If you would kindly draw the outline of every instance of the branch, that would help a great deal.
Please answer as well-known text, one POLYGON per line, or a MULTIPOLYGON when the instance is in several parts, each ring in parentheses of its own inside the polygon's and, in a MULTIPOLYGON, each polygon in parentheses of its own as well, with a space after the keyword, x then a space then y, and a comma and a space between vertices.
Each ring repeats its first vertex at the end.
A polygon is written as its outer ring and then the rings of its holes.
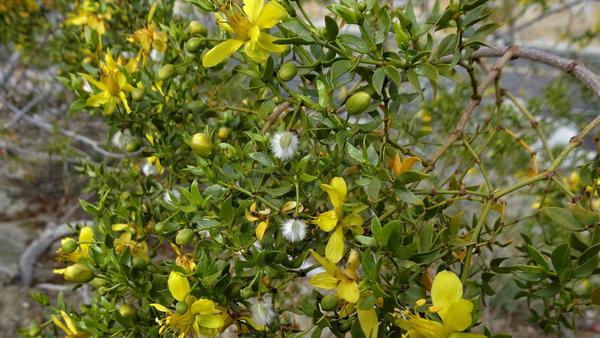
MULTIPOLYGON (((543 11, 536 17, 513 28, 514 31, 518 31, 526 29, 538 22, 550 16, 554 15, 563 11, 568 10, 578 5, 589 1, 587 0, 575 0, 570 2, 569 2, 555 6, 545 11, 543 11)), ((594 0, 591 2, 596 2, 599 0, 594 0)))
POLYGON ((33 273, 35 264, 41 255, 45 253, 52 244, 56 241, 71 234, 72 230, 69 226, 69 224, 75 224, 90 225, 93 223, 88 220, 82 220, 68 223, 64 223, 57 226, 49 226, 30 244, 22 255, 19 262, 20 270, 21 283, 26 286, 30 286, 33 280, 33 273))
POLYGON ((433 170, 435 163, 454 142, 462 138, 466 124, 471 114, 480 103, 485 90, 490 86, 499 75, 502 68, 513 58, 519 47, 514 46, 505 49, 501 58, 484 79, 479 86, 476 93, 465 108, 461 117, 455 129, 444 144, 436 151, 426 170, 429 171, 433 170))
POLYGON ((138 155, 141 151, 141 149, 136 152, 127 154, 123 153, 116 153, 105 150, 95 141, 89 138, 69 130, 58 127, 55 127, 49 123, 43 120, 38 116, 29 117, 29 116, 23 114, 24 109, 20 110, 2 97, 0 99, 5 105, 10 110, 17 116, 22 116, 22 119, 35 126, 51 133, 55 131, 55 130, 66 136, 89 146, 95 151, 101 155, 111 158, 124 158, 138 155))
POLYGON ((588 69, 580 62, 576 60, 569 59, 555 55, 539 50, 521 46, 514 46, 510 47, 490 48, 482 48, 474 52, 472 58, 495 57, 504 56, 506 52, 512 49, 514 58, 521 58, 545 64, 562 70, 569 74, 573 75, 584 83, 600 98, 600 77, 588 69))

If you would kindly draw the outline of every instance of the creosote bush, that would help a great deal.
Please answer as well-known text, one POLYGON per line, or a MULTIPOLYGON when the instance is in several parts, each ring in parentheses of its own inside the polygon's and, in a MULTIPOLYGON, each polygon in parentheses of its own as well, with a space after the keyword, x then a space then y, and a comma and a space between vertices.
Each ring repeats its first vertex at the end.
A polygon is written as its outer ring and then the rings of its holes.
MULTIPOLYGON (((578 147, 592 136, 600 118, 578 121, 580 132, 565 146, 550 146, 546 136, 555 126, 540 117, 536 105, 503 88, 502 72, 514 58, 522 57, 556 67, 586 84, 588 93, 600 95, 599 81, 583 65, 521 47, 489 48, 485 39, 503 24, 490 20, 494 3, 484 0, 453 0, 421 14, 412 3, 344 0, 328 3, 326 14, 318 23, 308 18, 303 1, 282 0, 87 1, 56 1, 36 7, 33 1, 8 1, 38 20, 61 20, 51 44, 61 73, 58 79, 75 94, 68 113, 99 115, 109 127, 105 149, 114 156, 82 160, 80 167, 96 197, 80 204, 93 220, 93 226, 75 226, 77 237, 64 239, 57 255, 65 281, 91 286, 92 302, 76 307, 59 302, 54 306, 38 295, 51 313, 49 320, 22 332, 26 336, 97 337, 214 336, 226 331, 238 336, 319 337, 327 330, 337 337, 494 337, 483 314, 503 282, 515 286, 514 301, 529 309, 531 320, 548 332, 576 330, 578 314, 600 302, 599 279, 600 224, 599 171, 596 151, 578 147), (191 13, 202 14, 206 22, 197 21, 191 13)), ((6 23, 28 16, 2 16, 6 23)), ((19 44, 25 54, 33 50, 19 44)), ((2 38, 24 41, 11 35, 2 38)))

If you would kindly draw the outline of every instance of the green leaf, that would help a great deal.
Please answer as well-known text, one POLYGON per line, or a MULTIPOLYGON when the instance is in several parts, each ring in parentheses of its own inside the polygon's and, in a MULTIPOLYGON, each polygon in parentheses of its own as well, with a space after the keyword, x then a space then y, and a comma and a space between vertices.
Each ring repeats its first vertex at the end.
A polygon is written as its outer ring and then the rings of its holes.
POLYGON ((543 268, 548 271, 549 269, 548 263, 545 260, 540 252, 534 247, 530 245, 527 245, 526 248, 529 254, 531 259, 539 266, 543 268))
POLYGON ((338 36, 338 38, 339 42, 343 45, 357 52, 365 54, 369 52, 370 50, 366 43, 360 38, 354 35, 348 34, 342 34, 338 36))
POLYGON ((365 236, 361 235, 357 235, 353 237, 360 243, 365 246, 373 246, 377 245, 377 241, 372 237, 365 236))
POLYGON ((362 151, 361 151, 355 147, 350 143, 347 143, 347 151, 349 156, 356 161, 360 163, 361 163, 365 162, 362 151))
POLYGON ((249 154, 250 157, 266 167, 271 167, 275 166, 273 161, 269 155, 263 152, 255 152, 249 154))
POLYGON ((338 35, 339 29, 337 22, 332 18, 329 16, 325 16, 326 36, 327 40, 330 41, 334 41, 338 35))
POLYGON ((551 255, 551 260, 555 270, 559 275, 564 271, 571 268, 572 265, 570 257, 570 247, 568 243, 564 243, 557 246, 553 251, 551 255))
MULTIPOLYGON (((297 38, 300 43, 309 44, 315 42, 311 34, 296 18, 293 18, 289 21, 287 21, 280 24, 279 27, 286 35, 288 37, 297 38)), ((278 43, 278 41, 275 42, 278 43)))
POLYGON ((547 207, 540 211, 541 214, 548 217, 554 224, 566 230, 571 231, 584 231, 586 227, 581 227, 581 226, 572 215, 572 213, 567 209, 556 207, 547 207))
POLYGON ((411 183, 420 181, 430 177, 426 174, 421 172, 409 170, 402 173, 395 179, 394 183, 400 185, 405 185, 411 183))
POLYGON ((384 68, 379 68, 373 73, 372 80, 372 84, 376 92, 381 96, 383 96, 382 91, 385 79, 385 72, 384 68))
POLYGON ((406 187, 402 186, 403 187, 398 187, 396 190, 396 194, 399 199, 404 202, 410 204, 422 204, 422 201, 415 195, 409 190, 406 187))

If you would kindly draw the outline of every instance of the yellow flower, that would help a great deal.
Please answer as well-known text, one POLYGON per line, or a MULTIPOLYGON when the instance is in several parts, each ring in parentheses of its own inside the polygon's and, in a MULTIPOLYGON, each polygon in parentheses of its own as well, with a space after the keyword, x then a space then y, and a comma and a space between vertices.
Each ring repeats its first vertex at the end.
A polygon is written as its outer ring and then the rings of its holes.
POLYGON ((212 67, 217 65, 227 58, 244 45, 244 52, 250 59, 257 63, 262 63, 266 61, 270 52, 281 53, 285 51, 288 47, 281 45, 274 44, 275 37, 264 31, 270 29, 287 16, 287 11, 283 6, 274 1, 270 1, 264 4, 264 0, 243 0, 243 9, 232 1, 230 6, 222 8, 223 14, 227 20, 223 20, 221 16, 216 17, 221 29, 233 34, 235 38, 227 39, 214 47, 204 55, 202 61, 204 67, 212 67))
POLYGON ((340 261, 343 256, 345 248, 344 243, 344 231, 350 229, 354 233, 358 234, 362 233, 362 227, 363 220, 356 212, 344 217, 343 204, 346 200, 347 196, 347 187, 343 178, 339 177, 334 177, 329 184, 321 184, 321 189, 327 192, 334 209, 320 214, 315 218, 314 223, 318 225, 323 231, 329 232, 333 231, 328 241, 325 251, 325 255, 330 262, 335 263, 340 261))
POLYGON ((120 231, 127 230, 114 240, 114 248, 117 253, 123 253, 128 247, 130 250, 130 252, 133 257, 139 257, 147 262, 150 260, 148 254, 148 246, 146 241, 137 241, 132 239, 132 232, 136 232, 133 228, 127 224, 113 224, 112 228, 114 232, 115 231, 120 231))
POLYGON ((82 5, 78 5, 75 13, 68 13, 65 23, 68 25, 75 25, 79 26, 84 25, 96 31, 99 35, 103 35, 105 32, 105 27, 104 22, 111 19, 112 15, 110 8, 106 8, 105 12, 100 12, 100 4, 89 0, 85 0, 82 5))
POLYGON ((186 303, 188 307, 183 314, 179 314, 160 304, 154 303, 150 305, 160 312, 166 313, 166 317, 160 320, 160 324, 159 335, 166 336, 169 331, 179 332, 178 338, 183 338, 193 330, 199 336, 213 336, 217 335, 230 325, 232 320, 226 310, 208 299, 197 299, 190 294, 190 286, 187 278, 178 272, 172 271, 169 276, 168 281, 168 288, 175 300, 186 303))
POLYGON ((269 208, 259 211, 257 211, 255 202, 253 202, 250 207, 250 208, 245 210, 245 218, 249 221, 253 222, 260 221, 256 228, 255 233, 258 240, 261 242, 268 227, 270 210, 269 208))
POLYGON ((339 298, 351 303, 355 303, 359 300, 360 294, 357 281, 359 280, 357 273, 359 266, 359 262, 358 253, 352 250, 348 260, 347 268, 342 270, 329 260, 321 256, 313 250, 309 249, 310 252, 315 259, 325 270, 311 277, 310 284, 316 287, 324 289, 336 289, 336 294, 339 298))
POLYGON ((178 245, 170 244, 177 255, 175 262, 177 266, 181 267, 182 269, 188 273, 190 273, 194 272, 196 268, 196 264, 192 256, 187 254, 184 254, 178 245))
POLYGON ((472 326, 472 318, 471 314, 473 307, 472 301, 462 298, 463 292, 463 287, 461 282, 457 275, 449 271, 443 271, 438 273, 434 279, 431 289, 431 296, 433 305, 429 309, 430 312, 438 314, 443 323, 418 316, 405 311, 402 317, 397 315, 396 324, 407 331, 407 336, 411 338, 482 338, 486 336, 475 334, 465 333, 461 332, 472 326))
MULTIPOLYGON (((78 247, 71 253, 61 255, 67 260, 73 262, 78 262, 81 258, 89 257, 89 248, 91 243, 94 239, 93 229, 88 226, 84 226, 80 231, 78 239, 78 247)), ((72 239, 68 237, 61 240, 61 243, 64 243, 72 239)))
POLYGON ((392 169, 392 173, 394 177, 398 176, 402 173, 407 171, 411 169, 414 164, 420 160, 416 157, 408 157, 401 161, 400 154, 396 153, 393 159, 388 159, 388 166, 392 169))
POLYGON ((84 338, 90 335, 85 332, 79 331, 75 325, 71 317, 64 311, 60 311, 64 323, 60 321, 58 317, 54 315, 50 316, 55 325, 64 331, 66 335, 65 338, 84 338))
POLYGON ((142 28, 134 32, 128 41, 138 44, 141 48, 140 53, 141 56, 145 65, 148 56, 153 48, 162 53, 166 52, 168 38, 166 32, 159 32, 156 25, 152 20, 152 19, 157 7, 157 2, 152 7, 148 15, 148 22, 147 27, 142 28))
POLYGON ((105 56, 105 62, 101 66, 101 72, 100 81, 96 80, 87 74, 81 74, 88 82, 98 88, 100 92, 91 96, 87 100, 87 104, 94 107, 104 106, 104 110, 105 114, 109 115, 113 113, 118 103, 121 102, 126 109, 127 113, 131 112, 126 96, 133 88, 127 81, 126 77, 118 67, 119 64, 126 69, 132 74, 136 68, 136 62, 133 58, 126 64, 121 57, 118 64, 113 58, 109 49, 105 56))

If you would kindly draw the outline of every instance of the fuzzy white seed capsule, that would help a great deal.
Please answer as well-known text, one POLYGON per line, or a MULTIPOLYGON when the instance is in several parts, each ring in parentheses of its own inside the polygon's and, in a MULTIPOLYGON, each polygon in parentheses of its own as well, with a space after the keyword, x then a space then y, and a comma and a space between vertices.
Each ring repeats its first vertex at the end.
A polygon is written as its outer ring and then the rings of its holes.
POLYGON ((299 144, 299 140, 297 135, 289 131, 284 131, 275 133, 271 139, 271 149, 275 157, 284 161, 291 159, 295 154, 298 148, 299 144))
POLYGON ((252 318, 257 324, 262 325, 267 325, 271 324, 276 315, 272 303, 270 294, 264 294, 260 300, 258 298, 254 298, 250 300, 251 304, 251 309, 252 318))
POLYGON ((302 241, 306 237, 307 231, 307 225, 303 221, 296 219, 291 219, 284 222, 281 226, 282 235, 283 235, 285 239, 292 243, 302 241))

